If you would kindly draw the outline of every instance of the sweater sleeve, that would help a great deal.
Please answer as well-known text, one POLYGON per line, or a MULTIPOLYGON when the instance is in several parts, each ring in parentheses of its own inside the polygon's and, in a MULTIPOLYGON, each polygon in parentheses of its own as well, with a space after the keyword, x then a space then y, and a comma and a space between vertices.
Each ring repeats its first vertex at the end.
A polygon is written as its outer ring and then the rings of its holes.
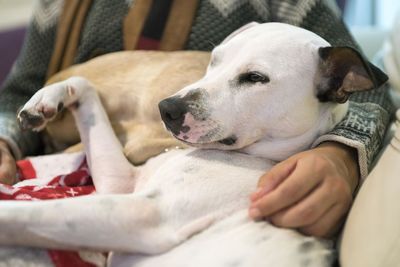
MULTIPOLYGON (((325 141, 336 141, 357 149, 361 178, 364 180, 375 157, 379 151, 386 129, 389 124, 391 114, 393 114, 394 109, 389 96, 387 84, 370 91, 353 94, 350 98, 349 110, 344 119, 329 133, 320 137, 314 142, 313 147, 314 147, 325 141)), ((337 15, 327 6, 323 0, 311 0, 307 1, 295 1, 290 5, 282 3, 286 1, 273 1, 272 8, 276 10, 271 13, 275 16, 274 20, 293 24, 307 29, 316 33, 325 39, 333 46, 351 46, 361 51, 359 47, 349 32, 341 18, 337 15)))
POLYGON ((18 109, 39 89, 44 85, 46 76, 47 68, 49 62, 52 54, 56 32, 56 25, 62 6, 62 0, 54 1, 39 1, 37 5, 29 26, 27 32, 22 49, 19 56, 13 66, 0 91, 0 138, 6 141, 10 146, 15 157, 18 159, 25 155, 37 153, 40 146, 40 140, 38 134, 27 131, 21 131, 16 120, 16 114, 18 109))

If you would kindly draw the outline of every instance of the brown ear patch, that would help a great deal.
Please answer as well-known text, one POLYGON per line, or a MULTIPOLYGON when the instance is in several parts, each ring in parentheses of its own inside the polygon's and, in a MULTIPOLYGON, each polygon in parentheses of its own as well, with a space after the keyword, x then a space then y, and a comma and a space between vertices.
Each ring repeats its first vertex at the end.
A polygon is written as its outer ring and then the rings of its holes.
POLYGON ((356 50, 350 47, 324 47, 319 48, 320 64, 319 69, 320 73, 317 88, 317 96, 319 100, 323 102, 330 101, 341 103, 346 102, 350 95, 355 92, 368 90, 379 87, 387 81, 388 77, 383 72, 363 58, 363 56, 356 50))

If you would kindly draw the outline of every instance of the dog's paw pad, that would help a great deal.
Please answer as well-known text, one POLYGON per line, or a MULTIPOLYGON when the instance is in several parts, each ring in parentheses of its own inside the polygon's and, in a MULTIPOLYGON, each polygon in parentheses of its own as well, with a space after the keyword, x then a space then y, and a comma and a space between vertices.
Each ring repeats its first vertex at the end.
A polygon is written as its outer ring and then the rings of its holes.
POLYGON ((39 114, 33 114, 26 110, 21 110, 18 114, 18 120, 21 127, 21 128, 25 130, 30 129, 39 129, 45 123, 45 119, 43 115, 39 114))
POLYGON ((37 107, 37 112, 38 110, 39 114, 42 114, 45 119, 52 119, 57 114, 58 110, 58 108, 51 107, 44 105, 39 105, 41 106, 37 107))

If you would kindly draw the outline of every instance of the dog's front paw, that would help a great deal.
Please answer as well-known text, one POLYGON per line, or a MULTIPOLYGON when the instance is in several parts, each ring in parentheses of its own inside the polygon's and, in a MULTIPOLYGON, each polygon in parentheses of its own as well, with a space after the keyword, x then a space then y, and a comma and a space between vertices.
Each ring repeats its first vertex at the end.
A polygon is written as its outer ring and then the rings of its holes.
POLYGON ((75 89, 66 82, 61 82, 43 88, 36 93, 22 108, 16 115, 22 129, 31 129, 35 131, 39 131, 43 129, 49 121, 53 120, 56 116, 65 106, 70 105, 77 99, 75 89))
POLYGON ((40 131, 46 126, 47 122, 51 121, 55 117, 57 113, 63 109, 63 103, 61 102, 56 106, 51 105, 43 103, 39 103, 35 106, 30 108, 24 107, 20 110, 17 116, 19 122, 22 129, 26 130, 31 129, 35 131, 40 131))

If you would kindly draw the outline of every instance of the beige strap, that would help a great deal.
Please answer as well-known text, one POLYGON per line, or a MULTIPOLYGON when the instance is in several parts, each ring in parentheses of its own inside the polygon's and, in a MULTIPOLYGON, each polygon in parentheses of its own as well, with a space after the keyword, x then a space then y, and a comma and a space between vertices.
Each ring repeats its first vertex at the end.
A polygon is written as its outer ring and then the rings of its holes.
POLYGON ((179 50, 183 50, 192 27, 193 20, 195 16, 199 0, 174 0, 168 18, 167 22, 161 41, 160 46, 160 50, 168 51, 179 50))
POLYGON ((74 64, 74 61, 78 47, 82 29, 88 12, 93 0, 81 0, 79 8, 76 13, 75 19, 74 19, 69 38, 67 45, 65 49, 64 56, 62 61, 61 70, 66 68, 74 64))
POLYGON ((47 79, 53 75, 60 70, 62 60, 67 43, 74 17, 79 7, 80 1, 78 0, 69 0, 64 2, 63 10, 59 20, 58 25, 53 53, 48 67, 47 75, 47 79))
POLYGON ((143 28, 147 18, 149 12, 153 2, 153 0, 136 0, 133 4, 128 13, 124 19, 123 26, 123 32, 124 38, 123 42, 124 50, 134 50, 136 46, 143 28))
POLYGON ((86 15, 92 3, 92 0, 69 0, 64 2, 64 6, 58 25, 54 50, 49 65, 47 73, 47 79, 56 73, 72 65, 76 54, 82 27, 86 17, 86 15))

